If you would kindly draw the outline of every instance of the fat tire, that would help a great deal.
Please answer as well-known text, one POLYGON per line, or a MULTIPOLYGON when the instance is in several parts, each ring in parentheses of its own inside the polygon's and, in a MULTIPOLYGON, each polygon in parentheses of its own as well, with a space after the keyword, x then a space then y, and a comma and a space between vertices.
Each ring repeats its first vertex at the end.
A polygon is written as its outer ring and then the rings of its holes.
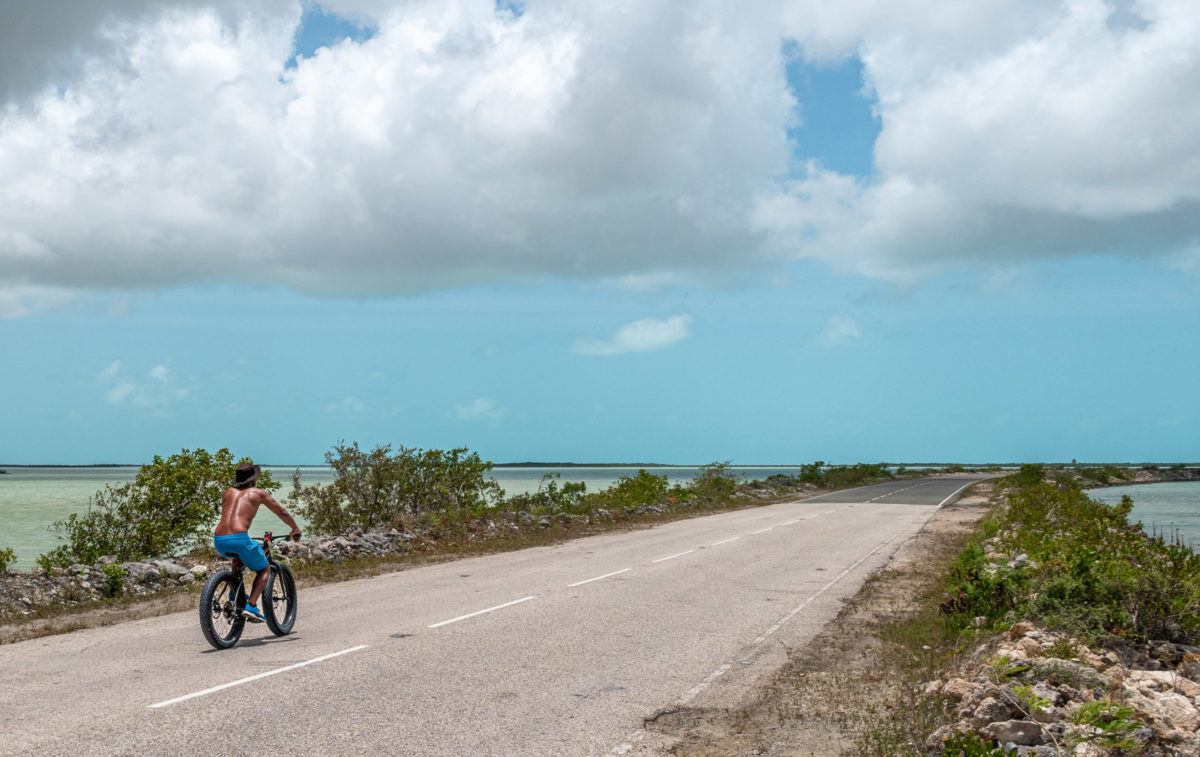
POLYGON ((294 579, 289 568, 285 565, 271 560, 270 571, 263 595, 263 611, 267 626, 276 636, 284 636, 292 631, 297 615, 297 598, 294 579))
POLYGON ((245 591, 242 581, 230 569, 223 569, 215 572, 207 579, 201 594, 199 609, 200 625, 205 638, 212 646, 219 650, 231 648, 238 642, 245 626, 245 620, 241 612, 241 607, 244 603, 245 591), (228 629, 224 630, 227 622, 228 629))

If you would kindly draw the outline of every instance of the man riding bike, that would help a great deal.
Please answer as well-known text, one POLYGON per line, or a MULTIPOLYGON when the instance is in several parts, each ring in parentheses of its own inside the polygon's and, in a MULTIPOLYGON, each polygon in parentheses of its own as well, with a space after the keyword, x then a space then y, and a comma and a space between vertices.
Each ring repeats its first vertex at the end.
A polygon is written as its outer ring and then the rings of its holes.
POLYGON ((221 518, 214 532, 214 548, 222 555, 236 555, 247 568, 257 573, 242 613, 249 621, 262 623, 265 619, 257 606, 268 577, 268 562, 259 543, 249 538, 248 530, 260 506, 264 504, 292 529, 288 538, 299 541, 301 532, 293 517, 268 491, 254 486, 261 473, 260 466, 248 463, 237 466, 235 479, 223 494, 221 518))

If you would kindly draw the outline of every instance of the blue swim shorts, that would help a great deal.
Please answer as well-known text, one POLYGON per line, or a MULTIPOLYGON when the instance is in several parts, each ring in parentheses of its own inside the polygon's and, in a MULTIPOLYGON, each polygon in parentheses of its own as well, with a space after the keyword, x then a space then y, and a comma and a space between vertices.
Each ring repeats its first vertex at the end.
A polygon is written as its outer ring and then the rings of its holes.
POLYGON ((214 536, 214 548, 222 555, 231 557, 236 555, 246 567, 253 571, 258 572, 267 567, 268 562, 259 543, 251 539, 246 531, 234 534, 214 536))

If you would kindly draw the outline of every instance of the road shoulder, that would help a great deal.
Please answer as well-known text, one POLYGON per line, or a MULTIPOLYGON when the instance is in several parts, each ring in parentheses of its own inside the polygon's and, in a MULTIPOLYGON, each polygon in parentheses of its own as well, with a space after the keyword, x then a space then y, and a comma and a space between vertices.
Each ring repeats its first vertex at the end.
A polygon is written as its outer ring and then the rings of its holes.
POLYGON ((699 757, 729 757, 748 754, 777 755, 835 755, 852 752, 872 712, 892 701, 896 682, 880 674, 883 658, 894 651, 880 633, 897 618, 928 608, 921 600, 936 586, 947 565, 990 509, 990 484, 983 483, 968 491, 968 495, 936 512, 921 531, 899 548, 888 565, 870 578, 830 624, 806 645, 788 651, 786 661, 776 672, 738 700, 723 707, 679 708, 658 714, 646 722, 647 748, 641 752, 699 757))

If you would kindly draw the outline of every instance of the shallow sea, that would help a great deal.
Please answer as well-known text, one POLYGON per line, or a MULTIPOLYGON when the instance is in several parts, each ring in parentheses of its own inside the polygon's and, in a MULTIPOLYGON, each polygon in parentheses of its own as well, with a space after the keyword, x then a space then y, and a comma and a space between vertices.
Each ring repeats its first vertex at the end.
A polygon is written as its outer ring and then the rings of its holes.
POLYGON ((1194 550, 1200 547, 1200 482, 1169 482, 1163 483, 1112 487, 1089 490, 1089 495, 1094 499, 1111 504, 1119 502, 1122 496, 1127 495, 1133 499, 1134 505, 1130 519, 1140 521, 1147 532, 1164 534, 1167 539, 1174 537, 1194 550))
MULTIPOLYGON (((90 497, 107 484, 120 484, 133 480, 139 468, 135 466, 117 467, 8 467, 6 475, 0 475, 0 549, 11 548, 18 555, 17 567, 28 568, 33 566, 37 557, 59 544, 58 536, 49 529, 50 524, 73 513, 86 511, 90 497)), ((508 494, 536 491, 545 474, 559 473, 561 482, 585 482, 588 492, 608 488, 622 476, 636 474, 637 466, 560 467, 496 468, 491 475, 508 494)), ((330 483, 335 476, 328 466, 300 466, 301 484, 330 483)), ((735 468, 735 472, 749 479, 762 479, 776 473, 790 474, 799 471, 794 467, 772 467, 752 466, 735 468)), ((283 485, 277 494, 286 506, 295 466, 267 466, 274 478, 283 485)), ((650 472, 667 476, 672 483, 690 480, 699 469, 695 467, 653 467, 650 472)), ((266 512, 263 529, 271 528, 278 519, 266 512)))

